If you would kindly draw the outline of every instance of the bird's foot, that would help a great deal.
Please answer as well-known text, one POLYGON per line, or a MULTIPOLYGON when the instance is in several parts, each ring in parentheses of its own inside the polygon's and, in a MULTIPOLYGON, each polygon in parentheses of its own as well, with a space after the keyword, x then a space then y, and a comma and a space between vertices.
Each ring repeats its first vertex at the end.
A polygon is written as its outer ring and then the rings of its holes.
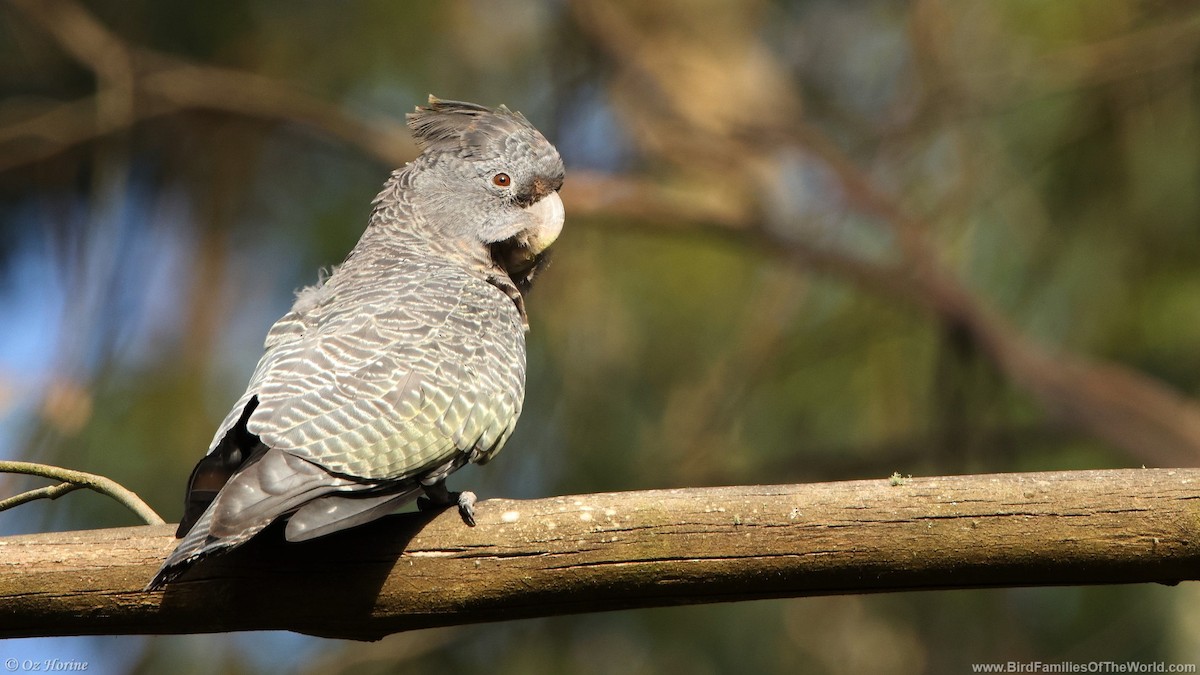
POLYGON ((475 493, 468 491, 457 492, 457 505, 460 516, 467 525, 474 527, 476 524, 474 513, 474 506, 477 500, 475 493))
POLYGON ((472 491, 451 492, 446 489, 444 482, 440 481, 430 486, 424 486, 425 496, 418 498, 417 503, 418 509, 422 511, 434 510, 453 505, 457 506, 460 516, 466 524, 473 527, 477 524, 474 515, 474 506, 477 500, 476 496, 472 491))

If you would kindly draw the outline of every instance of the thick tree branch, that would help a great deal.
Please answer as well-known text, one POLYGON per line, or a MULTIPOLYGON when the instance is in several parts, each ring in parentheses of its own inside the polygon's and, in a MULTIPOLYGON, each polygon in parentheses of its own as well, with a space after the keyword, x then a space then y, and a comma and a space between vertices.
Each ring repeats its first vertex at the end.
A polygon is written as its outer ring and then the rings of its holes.
POLYGON ((172 633, 283 629, 324 636, 367 639, 416 628, 616 609, 826 594, 979 587, 1156 582, 1171 584, 1200 577, 1200 470, 1145 469, 875 480, 805 485, 729 487, 583 495, 525 501, 491 500, 478 504, 478 527, 465 527, 455 513, 398 516, 305 544, 284 544, 274 528, 239 551, 207 561, 163 592, 140 591, 175 542, 167 526, 28 535, 0 539, 0 637, 87 634, 172 633))

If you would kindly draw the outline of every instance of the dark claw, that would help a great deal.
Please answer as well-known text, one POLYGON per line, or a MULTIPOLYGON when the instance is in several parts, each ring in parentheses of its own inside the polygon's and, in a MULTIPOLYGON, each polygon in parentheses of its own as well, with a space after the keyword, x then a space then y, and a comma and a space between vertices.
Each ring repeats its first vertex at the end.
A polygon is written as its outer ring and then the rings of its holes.
POLYGON ((433 485, 424 487, 426 495, 418 498, 416 503, 419 510, 426 511, 441 509, 453 505, 457 506, 460 516, 467 525, 472 527, 476 525, 474 514, 474 506, 477 500, 476 495, 471 491, 455 492, 447 491, 443 482, 438 482, 433 485))
POLYGON ((477 524, 474 515, 474 506, 477 500, 476 496, 473 492, 467 491, 457 492, 457 503, 460 516, 467 525, 473 527, 477 524))

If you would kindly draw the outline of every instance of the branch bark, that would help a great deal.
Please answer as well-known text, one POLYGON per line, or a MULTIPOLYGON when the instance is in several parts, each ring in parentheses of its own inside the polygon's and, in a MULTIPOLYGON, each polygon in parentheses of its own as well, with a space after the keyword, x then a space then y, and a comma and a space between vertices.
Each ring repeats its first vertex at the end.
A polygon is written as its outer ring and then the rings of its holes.
POLYGON ((371 639, 409 629, 595 611, 810 595, 982 587, 1157 582, 1171 584, 1200 577, 1200 470, 1137 469, 873 480, 805 485, 728 487, 582 495, 524 501, 490 500, 477 505, 478 527, 466 528, 454 513, 401 515, 304 544, 284 544, 276 528, 228 555, 206 561, 163 592, 140 591, 175 542, 167 526, 26 535, 0 539, 0 637, 88 634, 181 633, 281 629, 338 638, 371 639))

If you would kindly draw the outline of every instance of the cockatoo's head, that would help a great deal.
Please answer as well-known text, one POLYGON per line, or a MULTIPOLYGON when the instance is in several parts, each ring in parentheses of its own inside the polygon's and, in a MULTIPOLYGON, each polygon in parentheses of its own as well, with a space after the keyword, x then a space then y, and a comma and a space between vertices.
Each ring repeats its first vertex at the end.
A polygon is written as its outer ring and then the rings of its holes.
POLYGON ((409 172, 412 191, 407 193, 423 216, 430 237, 440 238, 444 244, 473 253, 482 249, 523 291, 545 260, 545 251, 559 236, 564 220, 564 208, 558 193, 564 178, 564 166, 556 149, 520 114, 501 106, 494 110, 469 103, 440 100, 430 96, 429 104, 408 115, 407 122, 423 152, 409 172))

